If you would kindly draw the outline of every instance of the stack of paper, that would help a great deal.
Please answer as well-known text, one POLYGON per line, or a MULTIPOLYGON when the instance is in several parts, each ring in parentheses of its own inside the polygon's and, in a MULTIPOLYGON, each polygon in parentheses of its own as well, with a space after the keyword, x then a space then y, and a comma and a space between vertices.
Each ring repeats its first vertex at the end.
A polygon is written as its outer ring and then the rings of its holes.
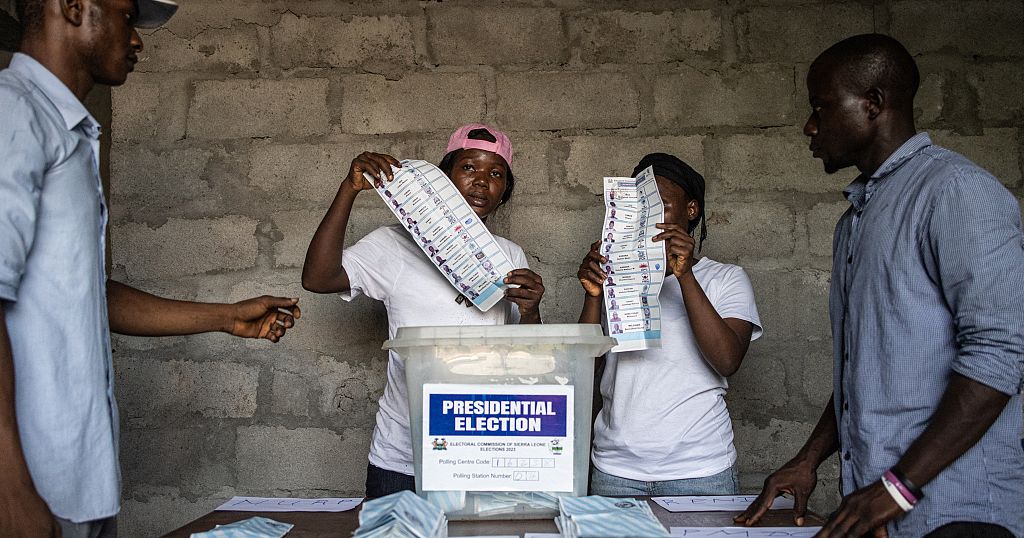
POLYGON ((441 510, 410 491, 402 491, 382 498, 365 502, 359 516, 360 526, 352 536, 359 538, 388 538, 395 537, 424 538, 447 538, 447 520, 441 510))
POLYGON ((667 530, 657 519, 646 502, 630 498, 613 498, 598 496, 560 498, 560 515, 555 521, 564 538, 610 538, 626 536, 637 538, 661 538, 670 536, 667 530))

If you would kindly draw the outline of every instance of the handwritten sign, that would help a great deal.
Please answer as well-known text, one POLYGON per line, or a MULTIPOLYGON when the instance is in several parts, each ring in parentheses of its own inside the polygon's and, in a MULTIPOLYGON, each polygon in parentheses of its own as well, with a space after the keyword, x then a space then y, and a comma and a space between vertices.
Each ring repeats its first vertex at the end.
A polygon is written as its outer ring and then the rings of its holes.
MULTIPOLYGON (((729 496, 688 496, 652 497, 651 500, 670 512, 695 512, 718 511, 743 511, 756 499, 758 495, 733 495, 729 496)), ((776 510, 783 509, 791 509, 795 506, 793 500, 785 497, 779 497, 774 500, 770 509, 776 510)))
POLYGON ((778 538, 811 538, 820 531, 822 527, 695 527, 670 527, 670 535, 674 537, 683 536, 690 538, 763 538, 767 537, 778 538))
POLYGON ((214 510, 221 511, 279 512, 341 512, 351 510, 356 507, 362 502, 363 498, 316 498, 312 499, 298 498, 271 498, 236 496, 214 510))

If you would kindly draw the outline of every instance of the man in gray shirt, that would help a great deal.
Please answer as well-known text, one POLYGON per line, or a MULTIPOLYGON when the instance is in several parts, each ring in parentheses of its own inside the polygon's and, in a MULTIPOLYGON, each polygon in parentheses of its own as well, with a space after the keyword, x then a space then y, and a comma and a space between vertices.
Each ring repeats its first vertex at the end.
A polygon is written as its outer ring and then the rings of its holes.
POLYGON ((21 0, 16 3, 25 30, 20 53, 15 55, 9 68, 0 73, 0 292, 0 536, 115 536, 120 497, 120 474, 118 462, 118 415, 114 397, 109 332, 153 336, 219 331, 277 342, 300 314, 295 299, 264 296, 229 305, 166 300, 107 279, 104 266, 107 213, 98 167, 99 125, 81 103, 94 84, 124 84, 143 45, 134 27, 157 27, 170 17, 177 5, 164 0, 21 0))
POLYGON ((796 523, 801 524, 808 497, 816 484, 816 469, 831 453, 840 452, 843 503, 827 522, 819 536, 860 536, 871 532, 910 537, 1024 536, 1024 455, 1019 438, 1022 416, 1020 391, 1024 369, 1024 244, 1018 203, 996 178, 960 155, 932 144, 927 134, 915 132, 912 101, 920 80, 915 62, 903 46, 888 36, 870 34, 851 37, 827 49, 811 65, 806 83, 812 112, 804 128, 814 156, 821 159, 828 174, 854 165, 860 174, 844 192, 851 206, 836 225, 830 304, 834 348, 833 396, 807 443, 791 461, 767 478, 761 495, 736 521, 754 524, 781 491, 794 494, 796 523))

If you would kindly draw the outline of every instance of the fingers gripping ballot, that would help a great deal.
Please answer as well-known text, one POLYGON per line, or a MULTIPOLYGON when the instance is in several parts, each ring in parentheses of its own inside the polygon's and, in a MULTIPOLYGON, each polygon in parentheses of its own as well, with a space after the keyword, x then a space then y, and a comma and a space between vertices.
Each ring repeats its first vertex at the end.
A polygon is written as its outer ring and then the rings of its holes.
POLYGON ((348 175, 346 179, 355 190, 365 190, 372 189, 383 181, 391 181, 395 178, 392 167, 401 168, 400 162, 395 158, 389 155, 370 152, 363 152, 352 161, 348 175), (376 183, 370 183, 364 174, 371 176, 376 183))
POLYGON ((654 236, 651 241, 665 241, 666 254, 668 258, 669 266, 676 277, 680 277, 690 271, 695 263, 693 256, 696 244, 694 239, 688 232, 685 226, 678 224, 660 223, 655 226, 664 231, 654 236))
POLYGON ((584 258, 581 264, 577 275, 581 284, 588 295, 594 297, 598 297, 602 295, 603 291, 603 283, 608 275, 600 268, 608 261, 606 257, 601 255, 599 251, 601 245, 601 241, 596 241, 591 246, 590 250, 584 258))
POLYGON ((529 269, 514 269, 504 279, 504 283, 513 286, 506 289, 505 296, 508 300, 518 305, 520 313, 537 312, 539 309, 539 305, 545 290, 541 276, 529 269))

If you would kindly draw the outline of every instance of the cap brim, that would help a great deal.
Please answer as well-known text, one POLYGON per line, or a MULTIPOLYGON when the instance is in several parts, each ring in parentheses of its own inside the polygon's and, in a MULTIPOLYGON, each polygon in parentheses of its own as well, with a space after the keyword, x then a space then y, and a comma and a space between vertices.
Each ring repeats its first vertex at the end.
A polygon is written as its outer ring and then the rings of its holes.
POLYGON ((178 4, 172 0, 136 0, 138 8, 138 16, 135 22, 135 27, 145 29, 151 29, 156 28, 164 24, 174 15, 178 8, 178 4))

